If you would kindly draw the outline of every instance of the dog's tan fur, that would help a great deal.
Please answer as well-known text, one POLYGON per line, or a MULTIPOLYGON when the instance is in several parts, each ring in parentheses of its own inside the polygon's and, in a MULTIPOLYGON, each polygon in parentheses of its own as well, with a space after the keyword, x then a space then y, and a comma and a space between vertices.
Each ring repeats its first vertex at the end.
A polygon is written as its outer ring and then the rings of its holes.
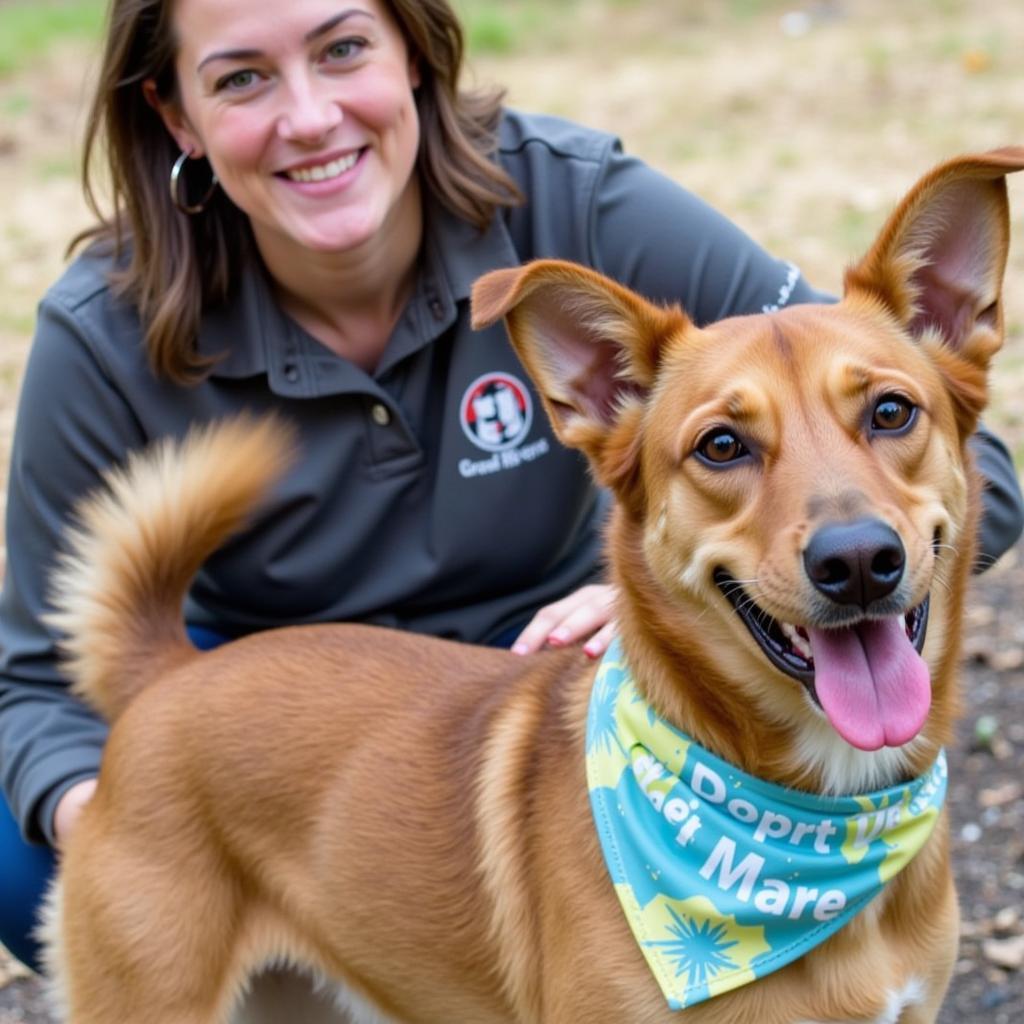
MULTIPOLYGON (((181 597, 195 568, 243 519, 288 461, 291 440, 278 422, 227 424, 130 468, 112 494, 86 505, 74 559, 60 572, 57 601, 78 691, 114 721, 97 791, 64 854, 49 952, 74 1024, 213 1024, 227 1020, 249 976, 268 964, 292 964, 341 986, 387 1021, 651 1024, 674 1021, 623 919, 600 853, 584 782, 584 718, 595 668, 574 649, 527 658, 360 626, 313 626, 260 633, 202 655, 190 649, 179 622, 181 597)), ((487 276, 473 298, 478 323, 502 317, 563 441, 581 449, 618 500, 608 538, 621 638, 639 684, 658 711, 718 754, 769 780, 822 793, 880 787, 925 770, 952 733, 962 597, 974 554, 978 493, 965 445, 984 403, 987 364, 1001 342, 1000 288, 1009 240, 1004 175, 1024 165, 1022 148, 953 161, 923 179, 895 212, 867 257, 848 274, 845 300, 833 307, 797 307, 696 329, 679 310, 657 308, 588 270, 550 261, 487 276), (806 622, 821 599, 805 577, 800 555, 817 526, 869 514, 890 524, 906 545, 906 607, 932 594, 926 654, 934 693, 924 730, 903 748, 856 752, 836 735, 798 683, 772 668, 711 577, 723 565, 778 620, 806 622), (722 422, 756 441, 760 458, 723 473, 690 455, 700 436, 722 422), (913 398, 923 412, 906 437, 871 439, 863 421, 872 400, 894 390, 913 398)), ((944 822, 922 852, 853 922, 801 960, 764 979, 684 1012, 687 1023, 788 1024, 805 1021, 934 1021, 955 957, 958 918, 944 822)))

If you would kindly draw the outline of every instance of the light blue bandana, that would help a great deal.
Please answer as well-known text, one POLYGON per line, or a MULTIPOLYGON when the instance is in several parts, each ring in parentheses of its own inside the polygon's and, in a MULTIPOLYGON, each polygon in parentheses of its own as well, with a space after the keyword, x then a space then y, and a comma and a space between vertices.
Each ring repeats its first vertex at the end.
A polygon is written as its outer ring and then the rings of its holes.
POLYGON ((947 769, 943 753, 927 773, 913 782, 862 796, 824 797, 788 789, 757 779, 726 763, 656 716, 634 687, 618 641, 607 652, 593 686, 586 739, 587 771, 592 807, 608 870, 634 935, 671 1008, 681 1009, 734 989, 785 966, 828 938, 866 905, 922 849, 938 818, 945 797, 947 769))

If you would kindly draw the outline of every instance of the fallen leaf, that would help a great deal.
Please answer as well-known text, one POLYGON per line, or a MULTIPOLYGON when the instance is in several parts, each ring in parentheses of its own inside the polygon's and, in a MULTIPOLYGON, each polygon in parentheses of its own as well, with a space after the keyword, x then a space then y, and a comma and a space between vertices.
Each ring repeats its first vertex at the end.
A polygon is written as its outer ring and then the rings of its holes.
POLYGON ((1019 935, 1011 938, 1001 939, 990 939, 983 943, 982 948, 983 953, 987 960, 999 967, 1009 970, 1017 970, 1024 966, 1024 935, 1019 935))
POLYGON ((1024 793, 1024 788, 1018 783, 1011 781, 997 787, 980 790, 978 797, 979 803, 983 808, 998 807, 1014 802, 1024 793))
POLYGON ((1024 648, 1014 646, 989 654, 988 663, 995 671, 1012 671, 1020 668, 1024 663, 1024 648))
POLYGON ((992 57, 987 51, 977 48, 971 48, 964 51, 961 59, 964 70, 969 74, 980 74, 990 69, 992 65, 992 57))

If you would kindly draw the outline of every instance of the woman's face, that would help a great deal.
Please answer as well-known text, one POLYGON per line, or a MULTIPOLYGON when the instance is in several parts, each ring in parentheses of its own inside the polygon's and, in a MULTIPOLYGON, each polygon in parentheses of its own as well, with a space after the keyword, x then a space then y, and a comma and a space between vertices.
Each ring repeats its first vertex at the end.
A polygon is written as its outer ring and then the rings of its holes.
POLYGON ((156 105, 180 147, 207 157, 227 195, 251 220, 261 251, 289 252, 295 245, 320 252, 349 251, 374 238, 400 218, 419 216, 414 170, 419 140, 419 125, 413 92, 420 79, 400 31, 382 0, 176 0, 178 103, 156 105))

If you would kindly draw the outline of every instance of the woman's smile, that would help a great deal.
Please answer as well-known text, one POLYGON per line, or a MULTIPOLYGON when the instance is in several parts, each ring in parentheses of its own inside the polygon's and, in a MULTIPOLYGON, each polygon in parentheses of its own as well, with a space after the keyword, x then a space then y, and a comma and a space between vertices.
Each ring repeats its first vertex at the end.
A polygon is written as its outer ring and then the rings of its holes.
POLYGON ((293 182, 302 184, 317 183, 336 180, 354 168, 364 150, 357 150, 343 156, 330 158, 314 163, 306 163, 299 167, 291 168, 281 173, 284 177, 293 182))

